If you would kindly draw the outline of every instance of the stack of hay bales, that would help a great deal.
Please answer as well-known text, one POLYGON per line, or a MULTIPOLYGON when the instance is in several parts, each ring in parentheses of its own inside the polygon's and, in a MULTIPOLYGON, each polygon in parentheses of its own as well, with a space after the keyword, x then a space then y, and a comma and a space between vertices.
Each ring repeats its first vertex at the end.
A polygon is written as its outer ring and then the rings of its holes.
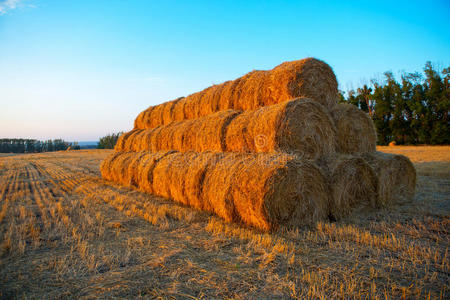
POLYGON ((238 79, 210 87, 200 92, 146 109, 135 120, 134 129, 120 137, 113 153, 100 165, 103 178, 125 185, 136 187, 145 192, 169 198, 186 205, 215 213, 226 220, 246 224, 264 230, 272 230, 282 226, 300 226, 328 218, 339 219, 361 209, 387 206, 399 200, 408 200, 414 195, 415 169, 405 156, 376 153, 376 132, 371 118, 353 105, 337 103, 337 80, 332 70, 325 62, 312 58, 284 63, 269 71, 253 71, 238 79))

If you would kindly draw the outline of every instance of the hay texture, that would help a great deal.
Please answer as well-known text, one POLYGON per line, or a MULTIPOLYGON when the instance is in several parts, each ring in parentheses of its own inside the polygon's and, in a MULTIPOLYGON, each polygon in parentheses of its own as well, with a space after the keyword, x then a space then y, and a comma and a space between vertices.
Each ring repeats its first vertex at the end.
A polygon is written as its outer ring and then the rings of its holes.
POLYGON ((330 203, 329 207, 330 217, 335 220, 338 220, 360 210, 367 209, 376 208, 377 206, 379 184, 379 180, 374 170, 363 158, 350 155, 336 154, 326 159, 325 168, 327 171, 330 190, 330 203))
POLYGON ((136 129, 121 136, 115 147, 116 151, 141 151, 148 150, 154 152, 174 149, 178 151, 185 152, 190 150, 200 152, 209 150, 219 152, 269 152, 278 151, 296 154, 309 159, 316 159, 335 152, 336 137, 333 121, 323 106, 312 100, 305 98, 299 98, 249 111, 239 112, 231 110, 222 111, 196 119, 177 122, 150 129, 136 129))
POLYGON ((383 206, 388 206, 397 203, 402 203, 410 201, 413 199, 415 193, 416 179, 416 171, 413 164, 406 156, 379 152, 374 152, 372 153, 366 153, 363 157, 374 170, 377 175, 379 180, 378 203, 383 206))
POLYGON ((240 112, 230 110, 218 112, 198 119, 180 121, 150 129, 135 129, 128 133, 121 136, 118 141, 115 148, 116 151, 141 151, 148 150, 153 152, 170 150, 172 149, 184 152, 191 150, 200 152, 209 150, 218 152, 225 151, 226 147, 225 142, 225 133, 228 125, 240 112))
POLYGON ((142 129, 152 128, 169 123, 186 119, 193 119, 219 111, 231 109, 238 110, 253 110, 260 107, 274 104, 300 97, 310 98, 330 109, 337 104, 337 81, 334 73, 330 66, 320 60, 312 58, 305 59, 283 63, 269 71, 253 71, 235 80, 212 86, 206 89, 183 98, 179 98, 156 106, 152 106, 139 114, 135 121, 135 128, 142 129))
POLYGON ((376 152, 376 146, 377 134, 372 120, 367 114, 360 110, 356 106, 349 104, 338 104, 331 111, 331 115, 335 123, 337 135, 337 148, 338 152, 346 154, 359 154, 372 152, 376 152))
POLYGON ((282 226, 290 227, 310 224, 326 218, 328 210, 328 188, 323 173, 319 167, 308 161, 302 161, 294 156, 276 153, 272 154, 259 154, 196 152, 183 153, 170 151, 153 153, 149 152, 116 152, 106 158, 101 168, 102 176, 106 179, 131 186, 135 186, 144 191, 157 195, 173 199, 177 202, 214 213, 228 221, 240 222, 264 230, 272 230, 282 226))
POLYGON ((333 121, 323 106, 313 100, 306 98, 301 98, 288 101, 273 105, 263 107, 253 111, 246 111, 232 119, 227 128, 225 139, 226 151, 239 152, 268 152, 277 151, 295 154, 310 159, 316 159, 323 156, 331 154, 335 151, 336 135, 333 121))

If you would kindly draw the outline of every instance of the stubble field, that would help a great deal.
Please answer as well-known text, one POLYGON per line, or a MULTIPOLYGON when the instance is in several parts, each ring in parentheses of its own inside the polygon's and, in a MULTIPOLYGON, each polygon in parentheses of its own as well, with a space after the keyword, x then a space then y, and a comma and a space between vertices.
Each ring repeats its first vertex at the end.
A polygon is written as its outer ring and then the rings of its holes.
POLYGON ((450 228, 450 147, 424 147, 379 147, 380 151, 404 154, 414 162, 418 175, 416 194, 413 202, 381 210, 361 213, 335 223, 323 222, 314 227, 266 233, 224 222, 218 217, 105 181, 100 177, 99 164, 111 152, 107 150, 94 150, 16 155, 0 155, 0 298, 134 298, 179 299, 224 298, 246 299, 289 298, 359 298, 388 299, 393 298, 448 299, 450 280, 449 260, 450 228))

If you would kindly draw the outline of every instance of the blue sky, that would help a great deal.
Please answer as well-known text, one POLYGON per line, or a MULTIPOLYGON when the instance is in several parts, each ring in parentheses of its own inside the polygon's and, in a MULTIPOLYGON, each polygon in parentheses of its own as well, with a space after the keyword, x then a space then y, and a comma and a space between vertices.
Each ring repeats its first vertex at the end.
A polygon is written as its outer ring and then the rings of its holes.
POLYGON ((47 138, 63 138, 67 140, 96 140, 107 133, 130 130, 136 115, 146 107, 195 92, 213 84, 236 78, 254 69, 270 69, 284 61, 313 56, 324 60, 332 66, 337 76, 341 89, 347 90, 387 71, 421 71, 427 60, 447 66, 450 64, 450 5, 448 1, 321 1, 122 1, 118 0, 100 1, 0 0, 0 137, 47 138))

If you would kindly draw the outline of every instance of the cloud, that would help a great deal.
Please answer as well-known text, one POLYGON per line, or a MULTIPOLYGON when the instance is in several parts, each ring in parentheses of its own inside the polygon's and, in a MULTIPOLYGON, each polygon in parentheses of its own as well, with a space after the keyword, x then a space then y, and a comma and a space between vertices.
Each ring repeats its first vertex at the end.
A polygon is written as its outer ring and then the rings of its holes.
POLYGON ((0 0, 0 15, 3 15, 7 13, 8 11, 16 9, 16 8, 21 7, 24 1, 22 0, 0 0))

